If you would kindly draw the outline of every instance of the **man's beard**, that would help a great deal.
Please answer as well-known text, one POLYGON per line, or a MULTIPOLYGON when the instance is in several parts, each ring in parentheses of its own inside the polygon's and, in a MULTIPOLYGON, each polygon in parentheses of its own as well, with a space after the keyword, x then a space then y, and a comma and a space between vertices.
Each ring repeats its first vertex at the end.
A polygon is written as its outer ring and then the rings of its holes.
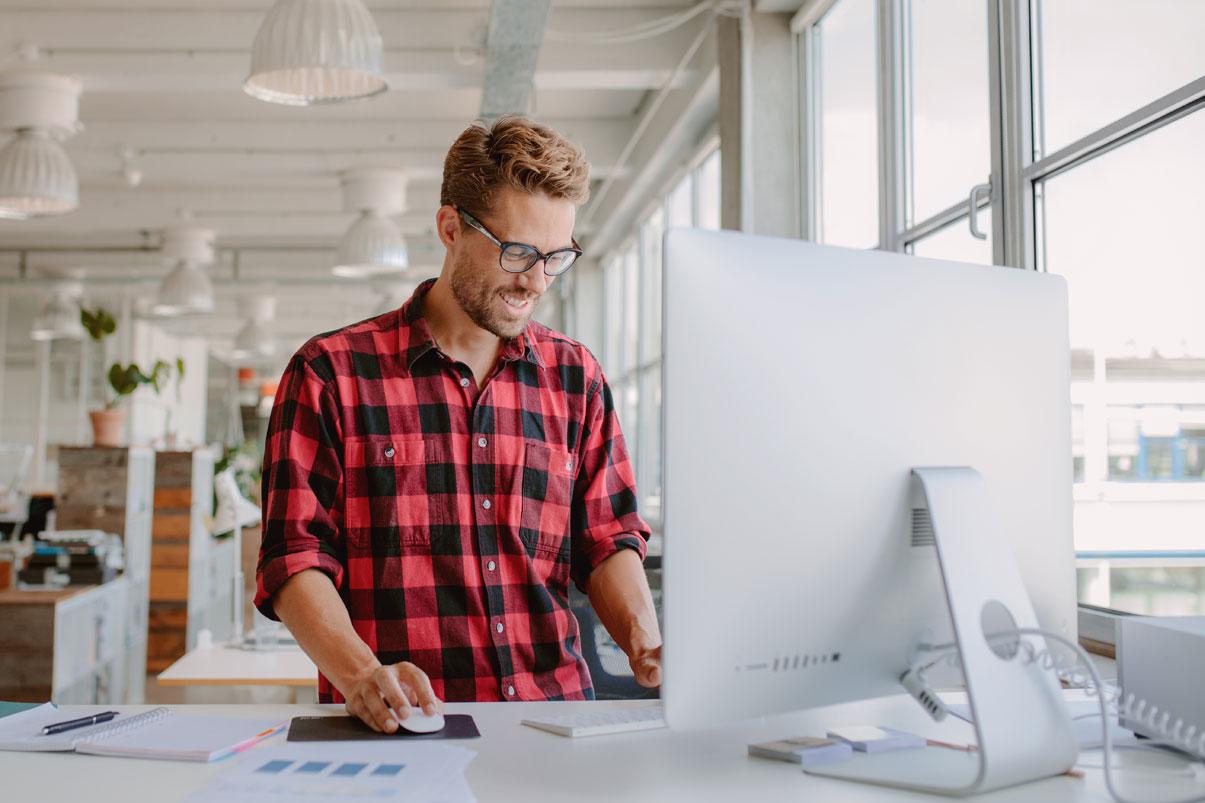
MULTIPOLYGON (((495 303, 503 303, 499 297, 500 288, 492 287, 466 259, 454 264, 451 276, 451 289, 455 298, 463 310, 477 326, 505 340, 516 338, 524 331, 535 306, 534 295, 528 313, 517 320, 503 315, 495 307, 495 303)), ((514 295, 530 296, 531 294, 519 289, 511 289, 514 295)))

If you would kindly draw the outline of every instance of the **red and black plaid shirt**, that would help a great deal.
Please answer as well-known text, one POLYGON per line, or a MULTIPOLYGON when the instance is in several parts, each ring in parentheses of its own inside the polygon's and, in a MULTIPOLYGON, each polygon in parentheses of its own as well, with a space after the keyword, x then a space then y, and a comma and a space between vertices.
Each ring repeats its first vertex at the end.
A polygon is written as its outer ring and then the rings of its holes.
MULTIPOLYGON (((257 575, 256 606, 273 619, 272 597, 290 576, 313 567, 328 573, 347 607, 354 628, 383 664, 411 661, 429 674, 436 695, 447 701, 591 699, 594 691, 579 647, 579 628, 567 602, 570 578, 582 589, 595 566, 623 547, 644 555, 649 530, 638 514, 633 475, 609 390, 599 365, 586 348, 533 321, 519 338, 504 343, 496 368, 478 391, 469 367, 448 357, 438 348, 420 311, 430 280, 419 287, 401 309, 310 340, 293 358, 280 381, 268 430, 263 471, 263 538, 257 575)), ((320 674, 319 701, 342 702, 341 694, 320 674)))

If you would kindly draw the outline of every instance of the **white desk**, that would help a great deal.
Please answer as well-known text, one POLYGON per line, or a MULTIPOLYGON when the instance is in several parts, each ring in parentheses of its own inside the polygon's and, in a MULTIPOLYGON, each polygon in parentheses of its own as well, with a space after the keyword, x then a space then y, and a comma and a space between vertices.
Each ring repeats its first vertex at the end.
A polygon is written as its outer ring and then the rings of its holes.
POLYGON ((215 645, 211 647, 197 648, 189 652, 157 676, 157 684, 171 686, 216 685, 268 685, 302 687, 317 687, 317 672, 315 665, 300 648, 261 651, 244 649, 223 645, 215 645))
MULTIPOLYGON (((572 740, 519 725, 520 718, 547 713, 631 705, 627 703, 498 703, 447 705, 448 712, 473 714, 484 738, 454 743, 478 752, 466 775, 480 803, 499 801, 596 801, 708 803, 712 801, 803 801, 859 803, 948 799, 805 776, 796 765, 747 757, 747 743, 798 734, 822 733, 826 725, 873 723, 894 725, 949 741, 967 741, 970 727, 960 722, 933 724, 910 698, 897 697, 745 722, 738 726, 691 733, 649 731, 572 740)), ((69 754, 0 753, 0 772, 6 801, 86 800, 90 803, 169 803, 179 801, 227 766, 114 758, 69 754)), ((1108 800, 1099 770, 1089 769, 1084 780, 1062 776, 980 797, 992 803, 1072 803, 1108 800)), ((1143 800, 1165 800, 1205 790, 1188 782, 1136 770, 1120 775, 1122 792, 1143 800)), ((248 705, 244 706, 175 706, 179 713, 289 718, 293 716, 343 712, 341 706, 248 705)), ((1124 751, 1117 754, 1122 765, 1179 765, 1149 751, 1124 751)), ((1099 750, 1084 754, 1084 763, 1100 764, 1099 750)), ((66 707, 64 714, 82 714, 96 707, 66 707)), ((232 761, 255 760, 254 749, 232 761)), ((264 744, 283 744, 283 733, 264 744)))

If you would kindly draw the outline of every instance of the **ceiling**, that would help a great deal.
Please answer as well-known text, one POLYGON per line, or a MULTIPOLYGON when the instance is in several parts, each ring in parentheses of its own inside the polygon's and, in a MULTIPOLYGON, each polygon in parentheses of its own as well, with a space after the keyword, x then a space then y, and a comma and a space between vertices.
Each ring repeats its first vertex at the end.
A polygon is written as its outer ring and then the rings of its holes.
MULTIPOLYGON (((329 272, 334 246, 354 216, 342 211, 337 172, 356 165, 392 165, 409 171, 409 207, 398 219, 410 245, 415 275, 435 275, 444 255, 432 232, 442 161, 448 145, 481 110, 490 4, 487 0, 367 0, 384 40, 388 92, 370 99, 334 106, 298 108, 263 103, 241 92, 253 38, 271 0, 0 0, 0 60, 26 42, 41 48, 40 68, 82 78, 81 133, 64 144, 80 175, 80 209, 66 217, 0 224, 0 294, 42 275, 45 268, 80 270, 94 292, 150 294, 164 271, 156 253, 157 231, 189 215, 195 224, 217 229, 220 257, 212 272, 218 283, 218 313, 189 323, 189 329, 209 335, 219 352, 239 326, 234 299, 242 292, 271 292, 282 296, 276 332, 293 348, 310 334, 364 317, 381 301, 378 289, 334 279, 329 272), (123 174, 123 149, 143 176, 140 186, 130 188, 123 174)), ((672 76, 676 86, 694 80, 689 69, 674 75, 674 68, 706 20, 701 17, 658 37, 628 44, 586 45, 545 39, 539 53, 528 113, 582 144, 592 164, 592 182, 627 180, 640 164, 620 163, 649 100, 672 76)), ((551 31, 601 32, 643 23, 689 8, 695 0, 554 0, 546 27, 551 31)), ((582 213, 590 227, 576 232, 585 244, 607 215, 582 213)))

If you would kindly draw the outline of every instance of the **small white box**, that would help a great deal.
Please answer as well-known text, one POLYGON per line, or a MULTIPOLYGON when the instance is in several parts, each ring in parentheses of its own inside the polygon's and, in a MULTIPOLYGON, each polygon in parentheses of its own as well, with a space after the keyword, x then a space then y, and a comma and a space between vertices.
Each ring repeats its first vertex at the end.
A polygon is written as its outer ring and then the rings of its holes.
MULTIPOLYGON (((1145 711, 1157 706, 1161 720, 1165 711, 1171 714, 1167 725, 1173 728, 1177 719, 1183 719, 1183 732, 1195 724, 1197 735, 1205 730, 1205 696, 1201 692, 1202 669, 1205 665, 1205 616, 1181 617, 1120 617, 1117 635, 1117 672, 1123 700, 1132 694, 1139 700, 1146 700, 1145 711)), ((1164 738, 1164 734, 1157 733, 1145 722, 1126 717, 1123 708, 1120 724, 1138 734, 1152 738, 1164 738)), ((1205 757, 1197 739, 1197 755, 1205 757)))

